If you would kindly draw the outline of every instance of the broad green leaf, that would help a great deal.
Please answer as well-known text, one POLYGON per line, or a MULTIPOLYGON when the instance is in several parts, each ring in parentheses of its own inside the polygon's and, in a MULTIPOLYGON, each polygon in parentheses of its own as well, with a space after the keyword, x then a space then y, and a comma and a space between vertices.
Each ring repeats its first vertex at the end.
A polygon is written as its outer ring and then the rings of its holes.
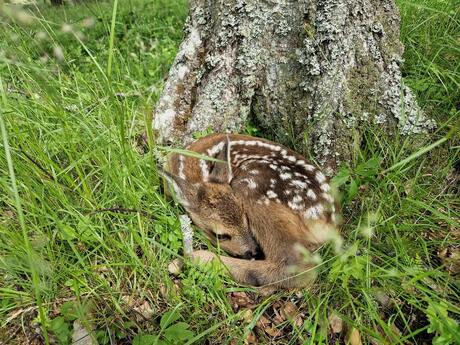
POLYGON ((336 186, 337 188, 346 183, 350 177, 350 172, 348 168, 344 167, 342 167, 337 174, 332 180, 332 184, 336 186))
POLYGON ((193 331, 188 330, 189 325, 187 323, 183 322, 178 322, 169 327, 164 331, 166 339, 173 341, 180 341, 192 338, 194 335, 193 331))
POLYGON ((173 309, 173 310, 168 311, 163 314, 160 321, 160 327, 163 329, 165 329, 170 325, 180 318, 180 315, 177 309, 173 309))
POLYGON ((142 334, 140 335, 136 335, 133 340, 132 345, 156 345, 158 344, 157 340, 157 336, 153 335, 142 334))
POLYGON ((351 179, 351 181, 348 190, 348 199, 349 201, 353 200, 353 199, 356 195, 358 191, 358 185, 355 179, 351 179))

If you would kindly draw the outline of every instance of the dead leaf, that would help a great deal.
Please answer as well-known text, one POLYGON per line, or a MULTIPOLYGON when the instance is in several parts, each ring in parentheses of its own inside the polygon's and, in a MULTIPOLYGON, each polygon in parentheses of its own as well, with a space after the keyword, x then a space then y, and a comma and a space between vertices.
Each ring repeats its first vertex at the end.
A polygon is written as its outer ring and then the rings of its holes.
POLYGON ((246 337, 245 342, 243 343, 250 345, 254 344, 258 344, 257 338, 255 334, 251 331, 246 337))
POLYGON ((362 345, 362 343, 360 333, 357 328, 351 328, 348 334, 346 343, 350 345, 362 345))
POLYGON ((377 301, 381 306, 385 308, 389 307, 392 301, 391 300, 389 295, 384 291, 380 289, 374 292, 374 296, 377 301))
POLYGON ((136 313, 140 315, 146 320, 148 320, 152 318, 154 314, 154 311, 148 302, 149 301, 145 301, 140 305, 138 306, 133 308, 133 309, 136 313))
POLYGON ((243 308, 247 308, 251 309, 255 306, 254 302, 246 292, 240 291, 242 292, 234 292, 230 293, 230 296, 229 296, 231 304, 235 312, 243 308))
POLYGON ((297 307, 294 303, 287 301, 282 307, 280 311, 281 311, 282 316, 286 319, 294 319, 299 315, 299 311, 297 307))
POLYGON ((328 318, 329 324, 333 333, 341 333, 343 330, 343 322, 341 318, 334 312, 332 312, 332 313, 328 318))
POLYGON ((75 345, 96 345, 89 333, 82 325, 77 319, 73 324, 72 340, 72 344, 75 345))
POLYGON ((266 317, 262 315, 257 322, 256 325, 259 329, 267 334, 272 337, 278 337, 284 334, 283 333, 283 332, 275 327, 270 320, 266 317))
POLYGON ((252 322, 253 318, 253 313, 251 309, 246 309, 242 314, 242 319, 248 324, 252 322))
POLYGON ((121 298, 121 299, 125 305, 129 307, 129 308, 133 308, 135 305, 136 304, 134 298, 132 296, 128 295, 123 295, 121 298))
POLYGON ((449 246, 445 248, 444 248, 439 251, 438 252, 438 256, 441 260, 443 264, 445 269, 447 270, 449 274, 453 275, 457 275, 460 274, 460 246, 449 246))
POLYGON ((182 271, 183 266, 183 262, 181 260, 177 259, 174 259, 168 266, 168 272, 175 276, 179 275, 182 271))
POLYGON ((265 333, 266 333, 272 337, 275 338, 279 337, 283 335, 283 331, 278 329, 277 328, 273 326, 274 327, 267 327, 264 329, 265 333))
POLYGON ((13 211, 9 209, 6 209, 2 211, 3 216, 8 219, 12 219, 16 218, 16 213, 13 211))
POLYGON ((262 315, 257 321, 256 326, 262 329, 263 329, 269 326, 271 323, 269 319, 262 315))

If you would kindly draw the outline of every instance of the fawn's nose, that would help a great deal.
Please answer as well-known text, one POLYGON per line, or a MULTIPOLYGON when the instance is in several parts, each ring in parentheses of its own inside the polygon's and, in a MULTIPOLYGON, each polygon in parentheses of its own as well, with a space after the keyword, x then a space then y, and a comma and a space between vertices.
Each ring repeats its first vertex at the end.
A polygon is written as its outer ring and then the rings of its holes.
POLYGON ((264 255, 260 247, 257 247, 257 248, 250 250, 246 251, 243 255, 242 258, 247 260, 252 259, 260 260, 264 259, 264 255))

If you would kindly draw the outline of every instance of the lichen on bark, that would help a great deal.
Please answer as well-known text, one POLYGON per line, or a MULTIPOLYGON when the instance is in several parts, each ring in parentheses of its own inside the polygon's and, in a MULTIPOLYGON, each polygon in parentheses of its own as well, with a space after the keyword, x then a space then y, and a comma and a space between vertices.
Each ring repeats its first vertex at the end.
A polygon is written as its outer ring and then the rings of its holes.
POLYGON ((293 136, 298 141, 306 140, 317 160, 326 171, 332 172, 340 161, 351 159, 352 145, 359 139, 360 125, 364 122, 373 122, 408 135, 425 131, 434 127, 434 123, 421 112, 412 93, 403 83, 400 70, 403 48, 399 40, 399 13, 392 0, 301 0, 297 1, 277 0, 231 0, 225 1, 191 0, 189 14, 185 27, 185 37, 170 71, 168 79, 154 113, 154 125, 158 139, 164 143, 180 142, 184 144, 190 141, 194 132, 210 127, 215 131, 239 131, 250 116, 265 128, 276 128, 277 139, 283 143, 293 136))

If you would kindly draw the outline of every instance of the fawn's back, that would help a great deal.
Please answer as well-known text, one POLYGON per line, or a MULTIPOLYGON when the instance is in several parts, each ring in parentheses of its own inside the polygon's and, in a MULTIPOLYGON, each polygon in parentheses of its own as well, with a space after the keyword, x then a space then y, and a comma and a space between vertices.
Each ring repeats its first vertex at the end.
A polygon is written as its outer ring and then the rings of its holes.
POLYGON ((325 219, 331 222, 335 222, 335 208, 333 199, 330 193, 330 187, 324 175, 312 165, 306 162, 302 156, 281 145, 259 138, 235 134, 217 134, 208 136, 191 144, 187 149, 211 157, 226 161, 219 174, 213 173, 216 168, 216 162, 177 154, 170 160, 170 171, 189 182, 194 183, 228 183, 234 191, 239 193, 262 204, 278 203, 284 205, 307 220, 325 219))

